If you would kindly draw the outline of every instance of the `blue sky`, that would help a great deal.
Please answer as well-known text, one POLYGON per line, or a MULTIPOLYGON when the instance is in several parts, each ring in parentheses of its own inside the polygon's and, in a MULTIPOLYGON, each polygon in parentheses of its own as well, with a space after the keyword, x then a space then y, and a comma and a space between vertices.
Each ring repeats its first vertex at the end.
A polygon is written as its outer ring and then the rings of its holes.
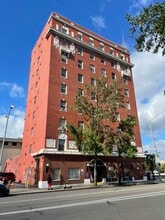
POLYGON ((10 104, 16 107, 12 110, 9 122, 7 137, 21 137, 23 130, 23 122, 25 110, 31 52, 34 45, 50 15, 52 11, 60 14, 78 24, 116 43, 124 46, 130 50, 132 62, 136 65, 133 69, 133 73, 137 104, 141 131, 142 141, 144 149, 152 153, 154 152, 153 142, 150 133, 149 124, 152 124, 153 135, 161 160, 165 160, 165 96, 162 95, 165 88, 165 63, 161 53, 154 55, 150 53, 138 53, 133 49, 134 42, 129 32, 129 25, 125 17, 126 13, 136 14, 144 7, 151 3, 157 2, 154 0, 86 0, 81 1, 73 0, 14 0, 0 0, 0 13, 1 17, 0 22, 1 33, 0 38, 0 137, 4 136, 4 132, 6 120, 5 116, 8 112, 10 104))

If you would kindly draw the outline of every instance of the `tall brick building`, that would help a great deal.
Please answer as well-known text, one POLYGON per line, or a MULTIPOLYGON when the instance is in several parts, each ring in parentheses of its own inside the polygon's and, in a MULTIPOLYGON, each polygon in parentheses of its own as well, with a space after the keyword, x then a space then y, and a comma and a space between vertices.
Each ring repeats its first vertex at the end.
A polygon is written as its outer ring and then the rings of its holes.
MULTIPOLYGON (((92 159, 92 156, 84 156, 78 150, 74 141, 70 139, 66 127, 67 123, 77 125, 84 122, 81 114, 75 114, 70 107, 74 102, 74 98, 78 90, 82 92, 85 84, 95 83, 96 78, 105 75, 111 79, 111 83, 116 78, 123 78, 125 108, 118 111, 117 114, 118 120, 132 114, 137 118, 137 114, 132 73, 132 69, 133 65, 130 61, 130 55, 128 50, 88 30, 65 18, 55 13, 52 13, 33 49, 31 59, 30 74, 27 101, 25 122, 22 147, 22 152, 19 158, 7 161, 7 169, 16 173, 17 179, 23 182, 27 181, 31 184, 38 183, 39 187, 46 187, 47 174, 51 173, 55 184, 62 184, 67 181, 69 183, 82 183, 89 178, 89 164, 92 159)), ((135 126, 135 142, 138 151, 135 159, 124 160, 124 172, 130 171, 135 179, 143 178, 144 172, 144 162, 140 136, 139 125, 135 126)), ((108 179, 117 176, 117 156, 115 153, 108 157, 100 156, 100 158, 103 162, 100 177, 108 179)))

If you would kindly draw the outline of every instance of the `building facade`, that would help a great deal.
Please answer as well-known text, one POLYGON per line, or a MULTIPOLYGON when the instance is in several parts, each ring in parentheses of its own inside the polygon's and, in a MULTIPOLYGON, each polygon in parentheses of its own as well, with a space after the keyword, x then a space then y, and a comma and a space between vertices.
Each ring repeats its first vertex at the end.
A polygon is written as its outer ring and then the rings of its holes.
MULTIPOLYGON (((2 171, 6 170, 5 169, 5 167, 6 161, 12 159, 12 158, 20 155, 22 148, 22 139, 20 138, 5 138, 4 146, 3 150, 2 163, 2 171)), ((0 138, 0 149, 1 149, 3 141, 3 138, 0 138)))
MULTIPOLYGON (((23 138, 22 151, 19 159, 7 162, 7 170, 16 167, 20 170, 17 180, 23 182, 27 180, 32 184, 37 183, 41 188, 46 187, 46 182, 49 172, 53 177, 54 184, 75 183, 82 183, 89 180, 90 170, 89 172, 90 163, 93 158, 90 156, 83 156, 76 146, 74 140, 70 138, 66 127, 67 123, 77 125, 84 122, 82 116, 74 111, 70 108, 74 103, 74 98, 78 91, 83 92, 85 84, 94 84, 96 79, 103 75, 110 78, 110 83, 117 78, 123 78, 125 108, 119 110, 117 113, 118 120, 126 117, 131 114, 137 118, 137 113, 132 73, 132 69, 133 65, 130 61, 130 55, 128 50, 100 36, 57 14, 52 12, 45 26, 32 51, 28 91, 25 121, 23 138)), ((136 159, 131 159, 128 161, 123 161, 125 173, 129 170, 135 179, 143 178, 144 172, 144 160, 140 134, 138 123, 135 128, 135 143, 137 147, 137 152, 136 159)), ((109 179, 112 172, 115 177, 117 174, 117 156, 115 153, 107 157, 101 155, 100 158, 103 162, 100 174, 100 178, 109 179)))

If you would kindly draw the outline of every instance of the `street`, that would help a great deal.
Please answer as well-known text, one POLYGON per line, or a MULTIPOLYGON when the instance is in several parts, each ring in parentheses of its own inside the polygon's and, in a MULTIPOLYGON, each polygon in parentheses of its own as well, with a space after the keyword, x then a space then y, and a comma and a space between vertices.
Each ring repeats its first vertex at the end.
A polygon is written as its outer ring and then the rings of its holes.
POLYGON ((42 219, 46 220, 50 219, 63 220, 89 220, 138 220, 161 220, 165 219, 164 212, 165 214, 165 183, 160 184, 142 185, 133 186, 115 187, 110 186, 103 188, 61 191, 50 191, 42 193, 26 194, 15 194, 11 192, 9 197, 0 198, 0 220, 10 219, 16 220, 23 219, 42 219))

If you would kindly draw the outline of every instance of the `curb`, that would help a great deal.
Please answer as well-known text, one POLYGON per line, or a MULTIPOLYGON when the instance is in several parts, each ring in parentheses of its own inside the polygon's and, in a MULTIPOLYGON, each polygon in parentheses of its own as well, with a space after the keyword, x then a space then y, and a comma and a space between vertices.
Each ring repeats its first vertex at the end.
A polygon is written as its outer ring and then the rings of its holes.
POLYGON ((45 189, 33 188, 25 188, 22 186, 15 186, 15 187, 10 189, 10 193, 9 196, 29 194, 44 193, 54 192, 69 191, 77 190, 92 189, 110 188, 113 187, 121 187, 130 186, 153 184, 165 183, 165 182, 155 181, 149 181, 145 182, 126 182, 120 185, 117 183, 102 185, 92 186, 94 185, 81 186, 77 186, 71 185, 67 187, 63 186, 53 187, 53 189, 51 190, 45 189))

